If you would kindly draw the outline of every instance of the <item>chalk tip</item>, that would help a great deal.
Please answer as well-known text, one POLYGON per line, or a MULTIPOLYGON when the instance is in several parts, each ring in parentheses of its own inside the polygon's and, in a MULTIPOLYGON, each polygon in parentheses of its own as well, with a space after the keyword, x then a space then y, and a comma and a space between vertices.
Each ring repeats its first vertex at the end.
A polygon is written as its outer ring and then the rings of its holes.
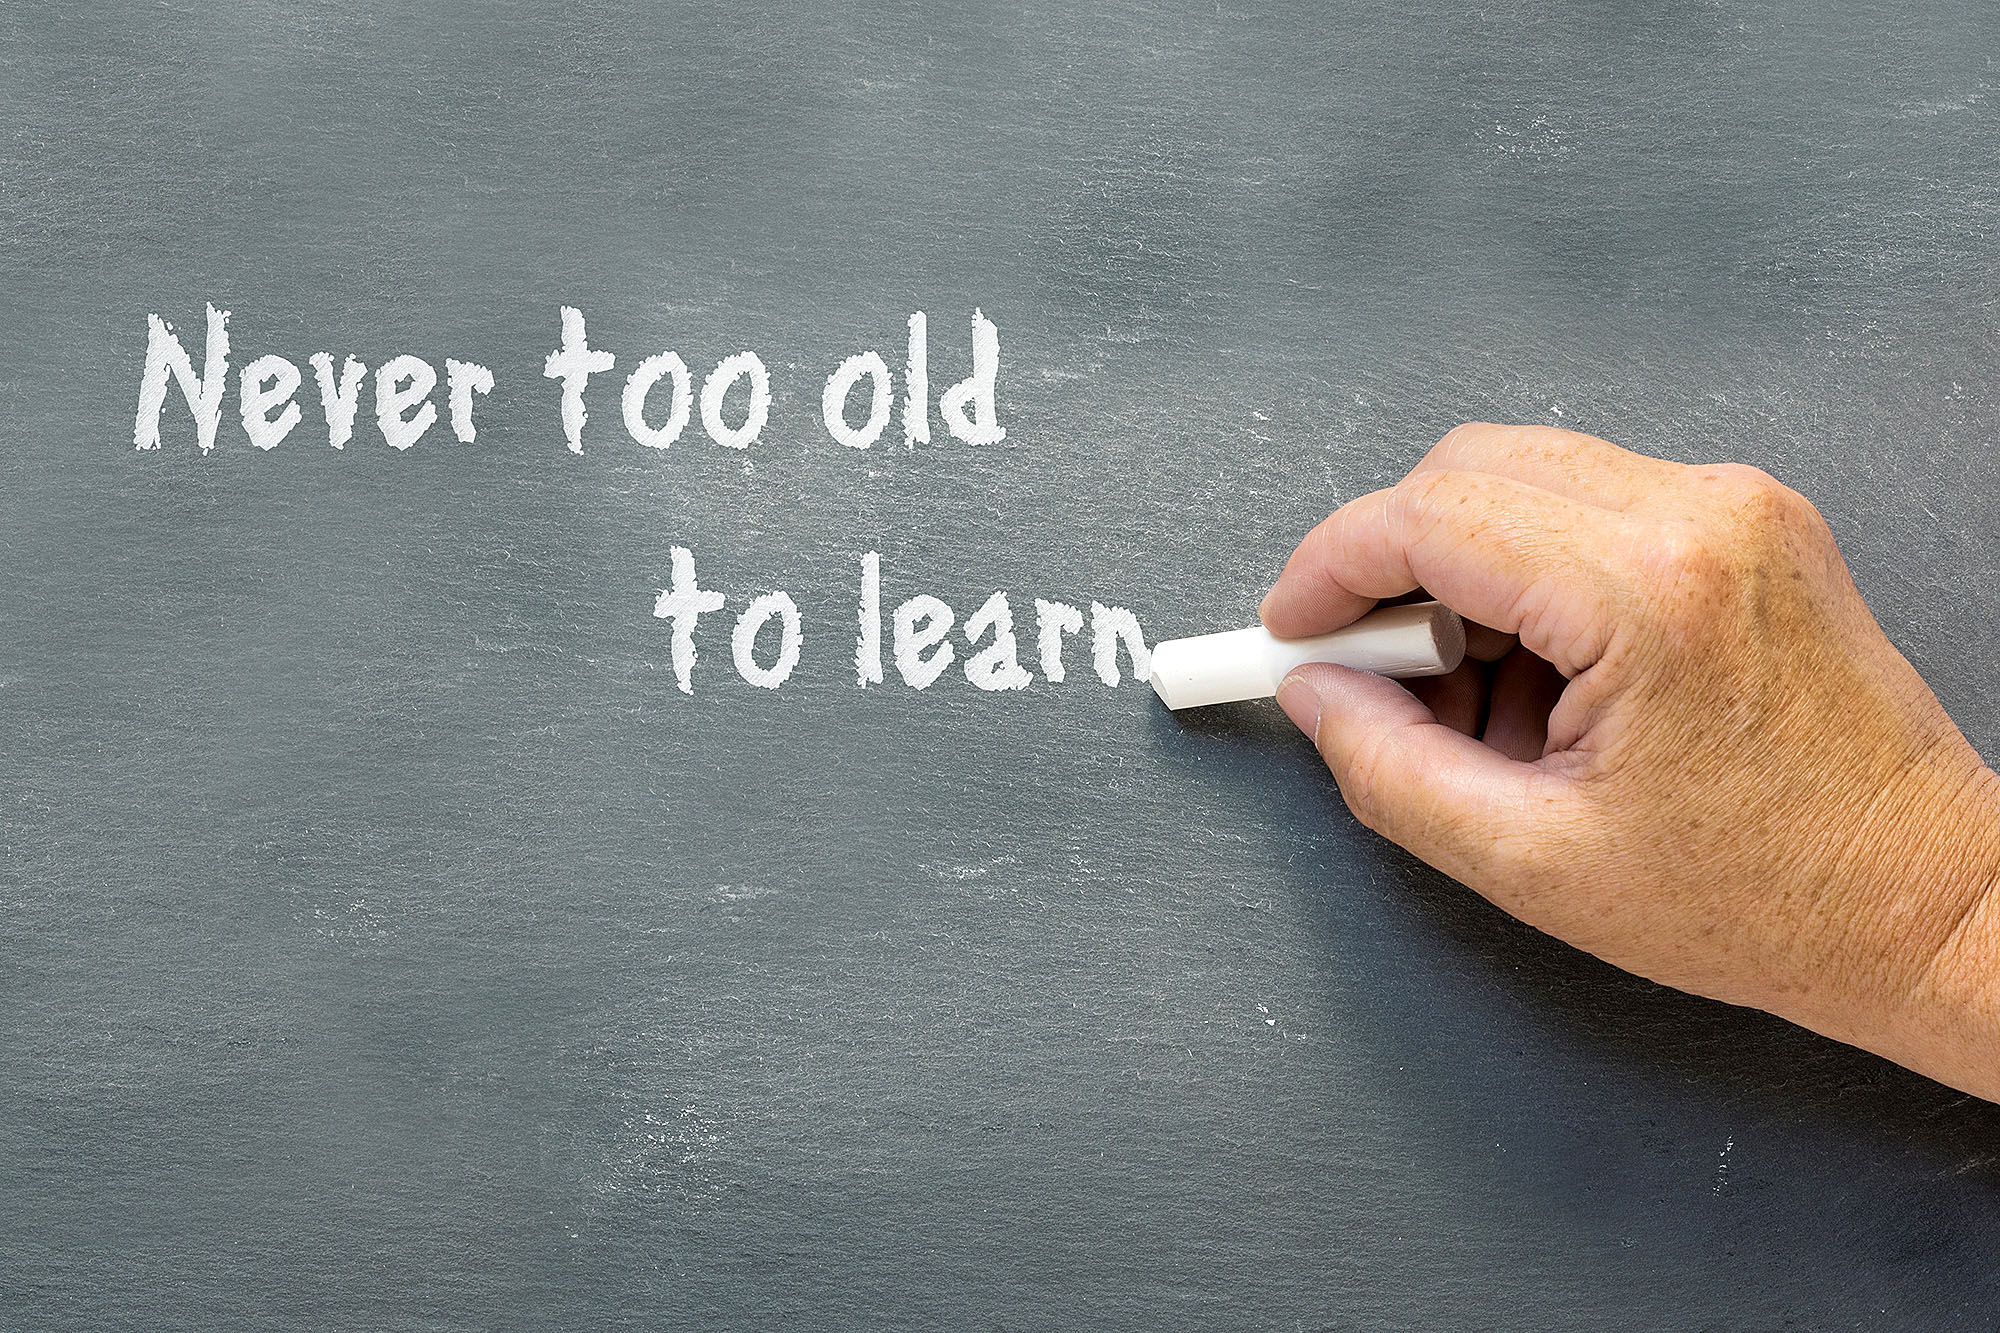
POLYGON ((1436 603, 1432 621, 1432 629, 1440 663, 1438 674, 1449 674, 1460 666, 1466 656, 1467 634, 1462 617, 1441 603, 1436 603))

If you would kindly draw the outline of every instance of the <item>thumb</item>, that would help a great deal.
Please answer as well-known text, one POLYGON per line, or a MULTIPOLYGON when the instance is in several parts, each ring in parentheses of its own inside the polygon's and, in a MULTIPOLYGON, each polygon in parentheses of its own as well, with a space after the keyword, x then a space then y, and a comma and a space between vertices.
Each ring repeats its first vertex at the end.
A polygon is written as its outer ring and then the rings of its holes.
POLYGON ((1317 663, 1295 668, 1280 685, 1276 699, 1289 718, 1312 739, 1335 778, 1347 804, 1361 824, 1405 847, 1423 860, 1505 906, 1529 874, 1549 805, 1557 800, 1559 780, 1532 764, 1514 760, 1439 722, 1429 709, 1394 680, 1336 665, 1317 663))

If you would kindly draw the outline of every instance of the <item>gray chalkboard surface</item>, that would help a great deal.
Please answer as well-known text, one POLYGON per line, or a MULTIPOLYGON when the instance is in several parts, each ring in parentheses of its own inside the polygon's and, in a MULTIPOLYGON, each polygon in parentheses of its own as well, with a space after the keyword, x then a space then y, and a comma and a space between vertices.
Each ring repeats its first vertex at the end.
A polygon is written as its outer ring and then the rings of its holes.
POLYGON ((2000 1305, 2000 1111, 1768 1018, 1656 989, 1526 930, 1354 824, 1310 752, 1268 704, 1174 718, 1132 681, 1107 689, 1074 637, 1066 682, 988 694, 955 667, 928 689, 855 683, 860 557, 880 554, 884 607, 927 593, 965 617, 1004 588, 1031 669, 1034 600, 1128 608, 1154 639, 1243 624, 1296 537, 1339 501, 1392 480, 1461 418, 1559 422, 1670 457, 1758 462, 1822 504, 1879 616, 1989 759, 1999 751, 1996 291, 2000 291, 2000 21, 1978 2, 927 6, 403 5, 355 3, 0 7, 0 1323, 12 1328, 1991 1328, 2000 1305), (998 329, 997 444, 838 444, 822 425, 820 386, 843 357, 877 349, 902 396, 908 316, 927 313, 932 397, 971 373, 974 309, 998 329), (277 354, 304 371, 303 422, 274 450, 250 446, 232 372, 212 453, 174 386, 155 451, 131 445, 152 313, 173 324, 199 370, 207 304, 229 311, 232 367, 277 354), (486 366, 473 444, 438 422, 409 450, 387 448, 367 388, 350 443, 331 450, 308 358, 486 366), (618 388, 642 358, 672 348, 701 379, 745 349, 769 368, 769 420, 749 449, 720 448, 695 425, 663 451, 625 433, 618 388), (794 596, 804 634, 792 677, 760 690, 732 668, 730 617, 777 588, 794 596), (590 381, 581 454, 568 450, 546 361, 568 305, 617 366, 590 381), (701 621, 687 695, 654 605, 682 546, 729 609, 701 621))

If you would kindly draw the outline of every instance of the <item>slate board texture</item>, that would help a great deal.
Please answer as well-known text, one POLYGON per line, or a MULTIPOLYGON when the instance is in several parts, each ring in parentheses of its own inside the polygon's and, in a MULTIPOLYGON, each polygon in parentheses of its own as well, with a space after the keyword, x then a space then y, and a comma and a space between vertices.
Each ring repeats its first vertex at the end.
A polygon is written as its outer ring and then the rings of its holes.
POLYGON ((1391 481, 1457 420, 1547 420, 1675 458, 1760 463, 1821 503, 1877 613, 1990 760, 1999 752, 1995 293, 2000 292, 2000 11, 1979 2, 936 6, 353 4, 0 6, 0 1325, 25 1329, 799 1329, 1992 1328, 2000 1308, 2000 1111, 1765 1017, 1662 991, 1526 930, 1355 825, 1308 750, 1268 705, 1181 719, 1084 671, 1013 694, 854 687, 852 612, 859 553, 880 550, 889 599, 930 592, 966 614, 991 592, 1130 606, 1155 638, 1244 624, 1295 538, 1339 501, 1391 481), (269 454, 248 447, 229 396, 218 449, 202 457, 177 395, 157 454, 130 446, 150 311, 198 342, 204 301, 231 310, 236 365, 264 352, 478 360, 497 376, 470 447, 438 428, 401 454, 363 423, 340 453, 314 417, 269 454), (975 306, 1000 326, 1002 446, 842 449, 819 427, 819 383, 841 356, 875 347, 898 369, 907 313, 929 313, 935 387, 965 374, 975 306), (773 367, 771 422, 747 454, 690 435, 661 454, 624 438, 615 385, 637 358, 671 347, 699 370, 749 348, 773 367), (719 621, 705 621, 694 695, 676 692, 653 602, 677 544, 732 602, 784 587, 806 615, 803 663, 776 693, 737 680, 719 621), (592 385, 585 453, 566 452, 543 363, 567 303, 619 365, 592 385))

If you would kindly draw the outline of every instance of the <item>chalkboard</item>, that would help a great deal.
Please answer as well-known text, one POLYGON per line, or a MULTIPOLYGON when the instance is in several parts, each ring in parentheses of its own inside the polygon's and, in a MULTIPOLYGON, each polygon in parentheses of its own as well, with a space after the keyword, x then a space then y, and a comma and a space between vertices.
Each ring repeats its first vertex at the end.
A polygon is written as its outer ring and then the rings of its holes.
MULTIPOLYGON (((1549 421, 1677 459, 1759 463, 1820 503, 1881 620, 1989 759, 2000 751, 1996 280, 2000 282, 2000 22, 1977 2, 1292 5, 404 5, 0 7, 0 797, 0 1323, 17 1328, 1991 1328, 2000 1299, 2000 1111, 1769 1018, 1656 989, 1520 926, 1355 824, 1313 754, 1268 703, 1171 716, 1131 677, 1133 646, 1113 635, 1114 688, 1096 673, 1094 603, 1158 639, 1243 625, 1297 537, 1340 501, 1392 481, 1460 419, 1549 421), (959 659, 924 690, 857 660, 867 555, 875 555, 883 630, 906 599, 936 597, 963 623, 1005 590, 1026 689, 977 689, 959 659), (212 450, 166 369, 157 449, 133 447, 156 316, 200 373, 212 305, 231 343, 212 450), (665 449, 627 432, 620 391, 643 360, 672 350, 687 368, 688 423, 665 449), (748 351, 766 371, 766 421, 745 448, 710 437, 699 401, 718 365, 748 351), (736 669, 735 618, 782 590, 799 618, 796 664, 774 689, 736 669), (239 372, 268 355, 299 370, 299 424, 267 451, 240 422, 239 372), (613 366, 587 379, 573 453, 548 365, 568 307, 613 366), (659 604, 680 547, 724 607, 693 622, 687 693, 659 604), (975 311, 994 332, 992 443, 961 439, 938 399, 975 375, 975 311), (846 358, 874 352, 840 419, 858 434, 882 382, 889 415, 865 450, 826 427, 822 387, 846 358), (334 450, 310 361, 364 365, 350 439, 334 450), (928 441, 904 444, 910 317, 926 316, 928 441), (1060 685, 1041 670, 1036 600, 1076 609, 1060 685), (461 444, 450 420, 449 360, 490 374, 461 444), (375 371, 403 355, 402 400, 382 431, 375 371)), ((724 435, 748 425, 756 383, 717 380, 724 435)), ((750 664, 776 674, 787 617, 768 602, 750 664)), ((644 429, 665 432, 679 382, 667 367, 641 406, 644 429)))

